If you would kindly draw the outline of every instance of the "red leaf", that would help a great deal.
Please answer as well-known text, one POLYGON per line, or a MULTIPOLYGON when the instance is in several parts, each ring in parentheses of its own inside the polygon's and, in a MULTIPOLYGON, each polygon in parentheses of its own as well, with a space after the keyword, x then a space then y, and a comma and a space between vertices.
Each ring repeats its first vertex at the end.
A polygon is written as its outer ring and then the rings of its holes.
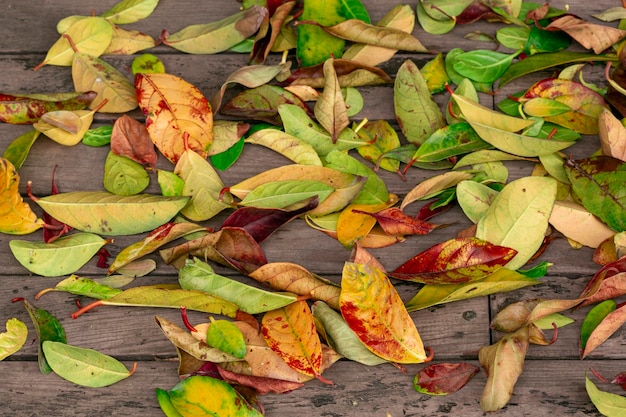
POLYGON ((616 384, 621 385, 624 390, 626 390, 626 372, 622 372, 616 376, 611 382, 612 384, 616 384))
POLYGON ((417 219, 424 221, 428 220, 433 217, 444 212, 448 211, 454 205, 448 204, 441 206, 439 206, 433 209, 431 208, 437 201, 431 202, 421 207, 416 216, 417 219))
POLYGON ((464 362, 462 363, 446 363, 432 364, 424 368, 418 372, 414 379, 414 386, 415 390, 421 393, 432 395, 447 395, 455 392, 462 388, 479 370, 479 367, 464 362))
POLYGON ((272 378, 238 374, 224 369, 218 366, 217 367, 220 377, 220 378, 229 383, 233 384, 237 384, 253 388, 260 394, 263 395, 269 393, 286 393, 302 387, 304 384, 298 382, 286 381, 272 378))
POLYGON ((370 213, 365 211, 355 210, 352 212, 366 214, 375 218, 386 234, 394 236, 397 235, 424 235, 429 233, 436 228, 442 226, 440 225, 431 223, 406 215, 400 208, 392 207, 376 213, 370 213))
POLYGON ((252 207, 242 207, 233 212, 224 222, 222 227, 238 227, 247 231, 254 239, 258 244, 270 236, 276 229, 297 217, 317 207, 319 203, 319 199, 315 197, 307 202, 304 206, 298 209, 290 211, 278 209, 268 209, 252 207))
MULTIPOLYGON (((43 229, 43 238, 46 243, 50 243, 72 230, 73 228, 57 220, 44 211, 42 217, 46 226, 43 229)), ((59 191, 54 179, 56 171, 56 165, 55 167, 52 176, 51 195, 58 194, 59 191)))
POLYGON ((456 283, 469 282, 483 277, 509 262, 518 253, 514 249, 496 245, 476 238, 456 238, 438 244, 418 254, 389 274, 396 279, 407 280, 424 283, 456 283))
POLYGON ((147 129, 144 124, 140 123, 126 114, 117 119, 113 127, 110 146, 114 154, 128 157, 130 159, 141 164, 149 164, 153 169, 156 164, 157 160, 157 154, 147 129))

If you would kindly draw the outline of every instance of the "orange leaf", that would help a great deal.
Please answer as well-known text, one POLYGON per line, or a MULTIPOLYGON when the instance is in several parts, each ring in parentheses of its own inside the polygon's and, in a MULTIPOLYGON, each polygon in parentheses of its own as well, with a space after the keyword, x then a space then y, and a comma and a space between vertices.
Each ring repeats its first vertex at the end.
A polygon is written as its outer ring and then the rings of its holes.
POLYGON ((441 225, 430 223, 405 214, 400 208, 392 207, 376 213, 369 213, 365 211, 353 210, 356 213, 367 214, 375 218, 385 232, 390 235, 424 235, 429 233, 433 230, 441 225))
POLYGON ((21 235, 31 233, 42 227, 43 221, 37 217, 28 204, 23 201, 18 189, 20 177, 14 165, 7 159, 0 157, 0 232, 10 234, 21 235))
POLYGON ((418 332, 400 297, 386 275, 379 270, 370 266, 351 263, 346 263, 343 268, 340 301, 341 313, 349 326, 370 351, 388 361, 399 363, 420 363, 429 360, 418 332))
POLYGON ((299 301, 283 307, 266 313, 262 320, 262 334, 268 346, 281 357, 293 369, 305 375, 319 377, 322 369, 322 346, 314 324, 313 316, 306 301, 299 301))
POLYGON ((164 156, 175 164, 185 150, 187 141, 189 148, 206 158, 208 149, 212 142, 213 118, 211 106, 200 90, 179 77, 169 74, 145 74, 141 73, 136 75, 135 84, 139 104, 146 117, 146 126, 154 143, 164 156))

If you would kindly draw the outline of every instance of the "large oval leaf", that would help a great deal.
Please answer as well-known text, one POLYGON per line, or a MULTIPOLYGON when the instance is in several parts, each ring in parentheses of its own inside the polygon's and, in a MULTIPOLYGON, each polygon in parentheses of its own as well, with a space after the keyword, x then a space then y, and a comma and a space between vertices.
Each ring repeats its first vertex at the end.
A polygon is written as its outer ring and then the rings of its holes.
POLYGON ((146 116, 146 126, 154 143, 164 156, 175 164, 186 149, 192 149, 206 158, 208 148, 212 142, 213 114, 209 103, 198 88, 179 77, 169 74, 144 74, 140 73, 135 76, 135 87, 140 108, 146 116))
POLYGON ((402 301, 388 278, 379 270, 370 266, 351 263, 345 263, 342 275, 342 288, 340 298, 341 313, 348 324, 367 348, 380 357, 392 362, 403 363, 421 363, 428 359, 426 355, 422 341, 413 321, 406 310, 402 301))
POLYGON ((57 238, 53 243, 35 242, 20 240, 13 240, 9 242, 10 248, 17 261, 31 272, 44 276, 61 276, 74 273, 94 256, 107 242, 99 236, 91 233, 78 233, 57 238))
POLYGON ((496 198, 483 218, 477 223, 476 237, 498 245, 509 247, 519 251, 514 259, 505 266, 510 269, 516 269, 524 265, 534 254, 542 244, 548 224, 548 221, 556 195, 556 180, 546 177, 525 177, 514 181, 507 185, 496 198))
POLYGON ((105 192, 98 191, 92 192, 84 192, 78 191, 57 194, 38 199, 37 204, 54 218, 78 230, 106 235, 129 235, 149 231, 165 223, 176 215, 187 203, 189 197, 164 197, 153 195, 141 194, 133 196, 118 196, 105 192))
POLYGON ((111 385, 124 379, 130 376, 134 372, 128 370, 121 362, 110 356, 101 353, 92 349, 87 349, 69 345, 64 343, 49 341, 44 341, 43 346, 44 355, 50 366, 56 374, 65 379, 78 385, 90 387, 102 387, 111 385))

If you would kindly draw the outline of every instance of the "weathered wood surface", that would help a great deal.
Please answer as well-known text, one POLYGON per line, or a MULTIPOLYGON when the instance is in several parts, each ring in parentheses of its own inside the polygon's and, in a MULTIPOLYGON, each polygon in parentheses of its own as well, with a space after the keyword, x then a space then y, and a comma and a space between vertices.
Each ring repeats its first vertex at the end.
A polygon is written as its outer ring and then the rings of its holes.
MULTIPOLYGON (((72 344, 96 349, 130 363, 139 362, 137 373, 119 384, 103 389, 84 389, 52 375, 40 375, 36 361, 36 343, 28 343, 20 352, 0 362, 2 415, 54 416, 161 416, 154 393, 155 387, 170 388, 177 382, 175 352, 154 323, 155 314, 177 321, 178 312, 155 309, 103 307, 74 321, 68 316, 75 308, 74 297, 52 292, 35 303, 59 317, 72 344)), ((478 402, 486 378, 482 373, 476 376, 464 389, 448 397, 426 397, 412 390, 412 377, 421 366, 408 366, 406 374, 389 365, 370 368, 343 360, 324 374, 336 384, 330 387, 315 381, 290 394, 265 396, 261 399, 269 417, 294 415, 325 416, 408 416, 483 415, 478 402)), ((436 360, 477 362, 477 350, 502 336, 489 330, 489 319, 507 303, 527 298, 574 298, 598 267, 591 260, 591 249, 572 250, 564 239, 558 239, 541 258, 555 263, 542 285, 497 296, 478 298, 411 313, 426 344, 435 350, 436 360)), ((584 389, 584 372, 592 366, 609 377, 626 369, 625 332, 619 331, 585 361, 578 360, 578 323, 560 330, 558 342, 551 346, 532 346, 511 402, 499 416, 598 415, 584 389)), ((67 15, 99 13, 114 4, 115 0, 46 2, 30 1, 5 1, 0 19, 0 92, 72 91, 69 68, 48 67, 32 72, 56 37, 55 23, 67 15)), ((56 179, 62 191, 102 189, 102 164, 107 150, 80 146, 65 148, 44 139, 37 142, 21 171, 21 191, 30 179, 35 195, 49 194, 51 171, 58 165, 56 179)), ((351 254, 333 240, 299 222, 292 222, 262 244, 268 260, 295 262, 337 282, 343 264, 351 254)), ((169 71, 198 86, 205 95, 211 97, 231 71, 246 63, 244 55, 190 56, 160 45, 151 52, 159 55, 169 71)), ((235 0, 216 0, 191 3, 162 0, 152 17, 130 26, 157 37, 163 28, 173 32, 189 24, 213 21, 236 12, 239 6, 235 0)), ((30 276, 11 255, 7 243, 15 237, 0 234, 0 323, 13 316, 30 323, 21 303, 10 303, 12 297, 32 299, 39 290, 55 285, 57 279, 30 276)), ((470 225, 458 208, 436 219, 451 226, 372 253, 388 268, 394 268, 415 254, 450 237, 470 225)), ((260 171, 286 163, 285 159, 265 149, 249 146, 234 167, 221 174, 226 185, 233 184, 260 171)), ((493 35, 498 25, 478 23, 458 28, 444 36, 431 36, 416 28, 415 33, 430 50, 444 52, 455 47, 469 48, 490 47, 464 39, 465 34, 476 29, 493 35)), ((358 117, 394 119, 391 87, 362 88, 367 107, 358 117)), ((391 191, 401 196, 433 172, 411 169, 405 182, 394 174, 381 173, 391 191)), ((584 18, 617 4, 613 1, 601 0, 572 5, 572 11, 584 18)), ((493 96, 482 95, 482 103, 491 106, 507 94, 525 88, 540 76, 515 81, 493 96)), ((160 262, 157 270, 140 283, 176 282, 176 271, 160 262)), ((0 129, 0 149, 5 149, 12 139, 27 131, 30 127, 1 124, 0 129)), ((598 146, 597 137, 586 137, 570 151, 576 156, 590 155, 598 146)), ((396 1, 364 1, 374 21, 381 17, 396 1)), ((383 67, 392 74, 406 58, 412 58, 421 65, 429 55, 398 55, 383 67)), ((511 179, 528 174, 533 167, 526 162, 508 164, 511 179)), ((119 237, 108 249, 115 254, 138 237, 119 237)), ((119 69, 127 68, 133 57, 104 57, 119 69)), ((401 283, 396 287, 405 300, 415 294, 415 285, 401 283)), ((103 275, 92 261, 79 272, 88 276, 103 275)), ((115 115, 98 115, 97 123, 109 123, 115 115)), ((583 309, 572 314, 579 324, 587 309, 583 309)), ((206 223, 218 228, 223 215, 206 223)), ((193 322, 207 319, 202 314, 190 314, 193 322)), ((172 166, 162 157, 158 165, 169 170, 172 166)), ((40 241, 40 233, 19 238, 40 241)), ((233 275, 231 271, 217 267, 218 272, 233 275)), ((447 98, 439 94, 437 101, 442 104, 447 98)), ((154 180, 149 191, 157 192, 154 180)))

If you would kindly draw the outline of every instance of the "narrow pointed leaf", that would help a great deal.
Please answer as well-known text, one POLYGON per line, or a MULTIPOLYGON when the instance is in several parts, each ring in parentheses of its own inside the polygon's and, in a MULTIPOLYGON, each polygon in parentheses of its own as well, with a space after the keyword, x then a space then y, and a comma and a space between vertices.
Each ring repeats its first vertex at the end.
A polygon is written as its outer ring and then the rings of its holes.
POLYGON ((622 305, 613 311, 608 313, 602 320, 593 330, 589 336, 581 355, 582 360, 586 357, 612 335, 621 328, 626 321, 626 308, 622 305))
POLYGON ((122 290, 118 288, 114 288, 104 284, 95 281, 91 279, 82 277, 72 274, 71 276, 57 283, 55 287, 43 290, 37 294, 37 298, 50 291, 61 291, 70 293, 76 295, 81 295, 96 299, 107 299, 121 292, 122 290))
POLYGON ((605 317, 616 309, 616 303, 612 300, 605 300, 592 308, 585 317, 581 325, 580 338, 579 346, 581 353, 585 352, 586 346, 590 336, 594 330, 602 321, 605 317))
POLYGON ((31 319, 37 334, 38 342, 38 363, 41 374, 49 374, 52 370, 47 362, 43 352, 42 346, 45 341, 53 341, 63 343, 67 342, 65 330, 56 317, 46 310, 36 307, 24 299, 23 303, 31 319))
POLYGON ((110 9, 101 14, 100 16, 105 18, 115 24, 123 24, 134 23, 150 16, 158 4, 159 0, 122 0, 110 9))
POLYGON ((317 120, 326 130, 331 135, 333 143, 336 143, 339 135, 349 124, 346 106, 337 77, 334 67, 333 59, 332 58, 325 61, 323 68, 325 83, 324 88, 314 107, 314 112, 317 120))
POLYGON ((601 414, 608 417, 620 417, 626 410, 626 398, 609 392, 599 390, 596 385, 592 382, 590 378, 586 376, 586 390, 591 400, 601 414))

